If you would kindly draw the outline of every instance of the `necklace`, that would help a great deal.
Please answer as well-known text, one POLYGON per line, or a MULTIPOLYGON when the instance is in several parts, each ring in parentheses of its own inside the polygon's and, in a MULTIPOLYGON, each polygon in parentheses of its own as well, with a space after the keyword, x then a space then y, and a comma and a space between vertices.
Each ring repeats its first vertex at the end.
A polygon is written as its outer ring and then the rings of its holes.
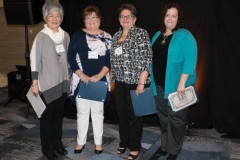
POLYGON ((164 35, 163 37, 163 41, 162 39, 161 44, 165 44, 165 41, 169 35, 164 35))

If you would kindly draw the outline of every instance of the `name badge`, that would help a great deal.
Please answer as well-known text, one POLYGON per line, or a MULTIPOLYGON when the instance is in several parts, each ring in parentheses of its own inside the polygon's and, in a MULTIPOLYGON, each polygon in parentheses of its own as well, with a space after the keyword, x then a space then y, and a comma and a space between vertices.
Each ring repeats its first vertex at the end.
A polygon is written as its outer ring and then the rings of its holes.
POLYGON ((122 47, 119 47, 114 50, 115 55, 121 55, 122 53, 122 47))
POLYGON ((65 51, 63 44, 59 44, 61 45, 55 45, 55 46, 57 53, 61 53, 65 51))
POLYGON ((88 51, 88 59, 98 59, 98 52, 94 51, 88 51))

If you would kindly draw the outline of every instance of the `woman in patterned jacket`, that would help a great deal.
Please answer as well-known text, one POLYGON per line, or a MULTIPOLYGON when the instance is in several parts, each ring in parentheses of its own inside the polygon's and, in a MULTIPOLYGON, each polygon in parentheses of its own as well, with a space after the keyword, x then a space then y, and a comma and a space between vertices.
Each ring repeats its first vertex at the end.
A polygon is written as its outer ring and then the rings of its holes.
POLYGON ((149 36, 146 30, 139 28, 135 26, 137 12, 135 6, 128 4, 123 4, 119 9, 119 21, 122 29, 114 34, 110 57, 112 72, 112 81, 115 81, 115 92, 116 106, 119 118, 119 123, 120 143, 116 154, 123 154, 127 148, 131 149, 128 157, 128 159, 136 159, 138 155, 141 148, 141 143, 143 123, 143 118, 140 116, 135 116, 130 95, 130 90, 136 90, 137 94, 144 92, 144 88, 149 86, 150 82, 150 64, 152 60, 152 50, 150 41, 149 36))

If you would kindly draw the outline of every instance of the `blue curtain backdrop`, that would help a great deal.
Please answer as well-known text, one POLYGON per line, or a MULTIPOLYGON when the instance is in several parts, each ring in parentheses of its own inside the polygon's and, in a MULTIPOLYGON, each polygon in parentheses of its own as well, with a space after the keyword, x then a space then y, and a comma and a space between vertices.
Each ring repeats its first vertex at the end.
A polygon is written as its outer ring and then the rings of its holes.
MULTIPOLYGON (((240 85, 240 30, 239 32, 240 11, 238 8, 238 0, 210 0, 206 1, 194 0, 177 0, 173 1, 165 0, 153 0, 149 1, 145 0, 60 0, 60 2, 63 6, 65 11, 65 16, 62 26, 71 36, 75 31, 84 27, 84 26, 81 16, 81 12, 83 8, 90 4, 98 6, 102 12, 101 29, 113 35, 120 27, 118 20, 118 7, 124 3, 130 3, 135 5, 138 12, 136 25, 147 30, 151 38, 157 30, 157 23, 158 15, 163 5, 169 2, 176 2, 182 6, 184 12, 186 24, 186 28, 190 30, 197 40, 199 53, 198 58, 197 71, 198 75, 196 87, 200 102, 189 109, 188 116, 189 121, 193 122, 196 126, 204 128, 213 127, 219 132, 224 133, 230 132, 240 136, 240 101, 239 97, 240 85)), ((156 115, 144 118, 150 123, 153 121, 157 121, 156 115)), ((114 100, 111 105, 111 108, 114 108, 114 100)))

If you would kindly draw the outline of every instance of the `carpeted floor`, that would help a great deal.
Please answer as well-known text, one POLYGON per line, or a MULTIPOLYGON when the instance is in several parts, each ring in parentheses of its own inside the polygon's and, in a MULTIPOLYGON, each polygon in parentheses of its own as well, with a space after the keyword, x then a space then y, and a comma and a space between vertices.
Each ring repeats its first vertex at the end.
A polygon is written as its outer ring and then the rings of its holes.
MULTIPOLYGON (((44 158, 41 152, 41 146, 39 136, 39 121, 36 117, 34 111, 30 108, 30 113, 28 117, 26 117, 26 104, 18 100, 13 100, 5 107, 2 106, 8 101, 7 92, 7 88, 0 88, 0 160, 43 160, 44 158)), ((240 139, 227 139, 221 138, 222 134, 220 134, 214 129, 206 129, 192 128, 190 135, 185 137, 183 148, 177 160, 240 160, 240 139)), ((69 153, 65 156, 59 156, 59 160, 117 160, 126 159, 129 151, 120 156, 116 154, 116 150, 118 147, 119 139, 118 126, 116 122, 112 124, 108 123, 109 119, 105 121, 104 127, 103 144, 104 150, 102 154, 98 155, 94 154, 94 144, 91 124, 90 124, 86 146, 81 154, 74 154, 74 149, 76 145, 76 138, 77 134, 76 127, 76 120, 65 117, 63 125, 63 142, 69 153)), ((138 158, 141 160, 165 160, 167 156, 159 157, 155 153, 161 144, 160 138, 161 134, 159 127, 155 126, 146 125, 143 130, 142 145, 142 149, 138 158)))

